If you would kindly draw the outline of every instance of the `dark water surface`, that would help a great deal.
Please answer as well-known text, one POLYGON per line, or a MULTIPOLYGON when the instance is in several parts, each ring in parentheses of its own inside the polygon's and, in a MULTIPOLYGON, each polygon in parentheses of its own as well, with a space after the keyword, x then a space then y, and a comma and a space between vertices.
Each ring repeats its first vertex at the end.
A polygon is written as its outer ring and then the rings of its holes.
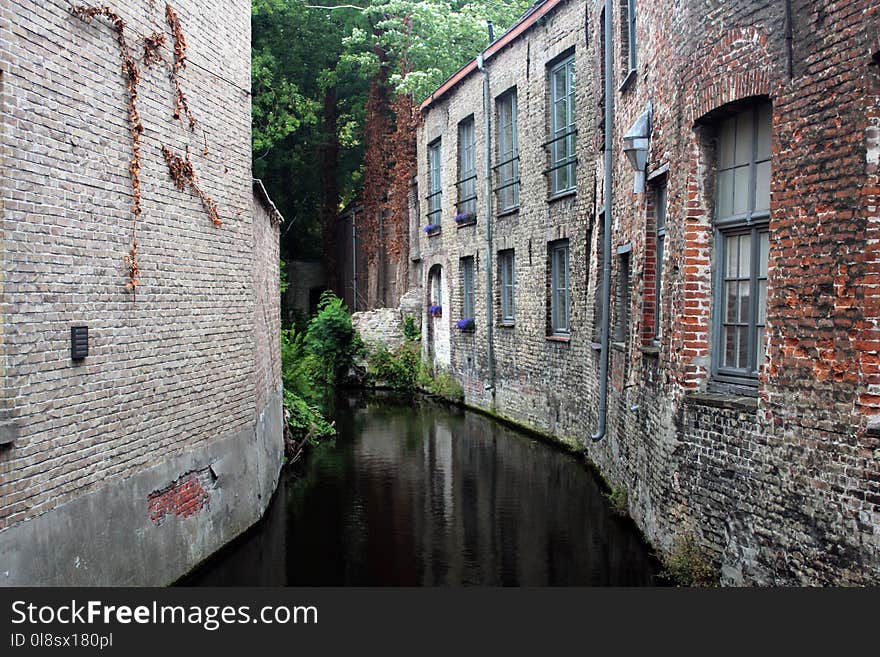
POLYGON ((299 473, 286 472, 264 522, 186 579, 185 585, 269 586, 476 585, 653 585, 658 567, 631 523, 612 514, 593 474, 573 457, 479 414, 422 401, 408 401, 389 395, 340 394, 334 412, 339 434, 334 444, 313 449, 299 473))

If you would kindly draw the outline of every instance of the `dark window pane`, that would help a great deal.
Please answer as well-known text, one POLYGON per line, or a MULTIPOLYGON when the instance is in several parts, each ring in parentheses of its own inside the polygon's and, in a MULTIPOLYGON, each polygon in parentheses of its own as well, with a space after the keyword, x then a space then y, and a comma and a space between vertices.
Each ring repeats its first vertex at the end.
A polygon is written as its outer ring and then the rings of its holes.
POLYGON ((725 326, 723 330, 724 336, 724 366, 729 367, 736 367, 736 348, 737 344, 736 339, 736 328, 725 326))
POLYGON ((738 322, 741 324, 747 324, 751 322, 750 309, 750 293, 751 283, 748 281, 741 281, 739 284, 739 309, 738 322))
POLYGON ((753 159, 755 138, 753 132, 754 128, 753 115, 751 111, 746 111, 737 115, 736 138, 734 160, 734 165, 747 165, 753 159))
POLYGON ((738 367, 742 369, 748 368, 748 359, 749 355, 748 348, 748 336, 749 330, 745 327, 740 327, 737 329, 739 338, 738 351, 738 367))
POLYGON ((737 320, 736 311, 738 304, 737 295, 738 283, 734 281, 725 283, 726 291, 726 312, 724 317, 724 321, 730 323, 735 323, 737 320))

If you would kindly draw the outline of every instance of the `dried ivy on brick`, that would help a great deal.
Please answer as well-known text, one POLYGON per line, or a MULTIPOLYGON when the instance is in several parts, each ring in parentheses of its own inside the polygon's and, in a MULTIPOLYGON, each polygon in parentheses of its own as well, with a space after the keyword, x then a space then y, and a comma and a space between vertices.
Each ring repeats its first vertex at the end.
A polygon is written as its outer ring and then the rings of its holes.
POLYGON ((139 282, 138 276, 140 271, 137 259, 137 223, 141 213, 141 196, 140 175, 141 167, 140 154, 141 150, 140 141, 144 128, 137 106, 140 72, 126 38, 126 24, 122 17, 107 6, 89 7, 78 5, 71 9, 72 13, 87 23, 91 23, 95 17, 103 17, 108 21, 116 32, 122 63, 122 73, 125 78, 129 97, 128 109, 132 146, 132 158, 129 169, 133 193, 132 209, 133 217, 133 231, 132 246, 126 258, 126 263, 129 268, 129 280, 126 287, 135 293, 139 282))
MULTIPOLYGON (((107 6, 91 6, 76 5, 70 8, 73 15, 90 24, 95 17, 105 18, 116 32, 122 63, 122 72, 125 79, 129 96, 128 111, 132 145, 132 158, 129 169, 133 193, 132 209, 133 217, 133 226, 131 247, 124 260, 129 273, 126 288, 136 294, 140 276, 137 231, 141 211, 140 161, 141 150, 140 141, 144 128, 137 106, 140 71, 126 35, 126 24, 120 15, 107 6)), ((168 64, 161 51, 167 44, 166 34, 156 31, 142 38, 143 46, 142 60, 145 66, 165 64, 175 92, 175 105, 174 118, 179 119, 182 113, 186 114, 191 131, 195 129, 196 122, 180 83, 179 75, 186 67, 187 43, 179 18, 171 5, 165 4, 166 21, 171 31, 173 43, 173 64, 168 64)), ((197 185, 195 170, 190 160, 188 147, 185 158, 173 153, 167 146, 163 146, 162 151, 172 177, 178 189, 190 188, 201 201, 213 224, 217 226, 222 225, 219 215, 218 204, 197 185)), ((204 154, 208 154, 206 134, 204 154)), ((154 10, 154 0, 150 0, 150 9, 154 10)))
POLYGON ((167 164, 172 179, 179 190, 183 190, 187 187, 200 199, 214 226, 219 226, 223 223, 219 217, 218 204, 197 185, 195 170, 190 160, 188 147, 184 157, 174 153, 166 146, 162 146, 162 152, 167 164))
POLYGON ((169 75, 175 88, 176 102, 174 118, 179 119, 182 112, 186 114, 191 131, 195 129, 196 121, 189 107, 187 98, 182 89, 179 77, 180 73, 186 69, 187 51, 187 42, 178 16, 170 4, 166 4, 165 10, 167 22, 172 32, 174 60, 169 70, 169 75))

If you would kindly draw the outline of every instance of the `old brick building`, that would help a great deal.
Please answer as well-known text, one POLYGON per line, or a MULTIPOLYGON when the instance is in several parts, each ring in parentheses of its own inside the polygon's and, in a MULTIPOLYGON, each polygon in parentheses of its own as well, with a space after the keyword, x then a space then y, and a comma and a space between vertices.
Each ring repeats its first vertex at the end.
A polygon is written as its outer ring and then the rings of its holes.
POLYGON ((171 0, 168 19, 164 2, 124 0, 115 3, 131 63, 122 66, 119 23, 114 17, 75 15, 67 0, 11 0, 0 9, 0 275, 0 363, 0 584, 163 584, 173 581, 249 526, 261 515, 276 485, 282 456, 278 282, 278 216, 251 176, 250 3, 244 0, 171 0), (162 148, 182 159, 174 181, 162 148), (133 220, 137 218, 136 270, 125 258, 133 248, 133 220), (72 340, 73 327, 87 327, 87 353, 84 335, 72 340), (194 168, 195 180, 187 175, 186 157, 194 168), (222 224, 211 221, 212 201, 222 224), (136 296, 125 286, 137 278, 136 296))
POLYGON ((613 3, 606 39, 604 1, 545 0, 423 103, 418 143, 418 202, 412 225, 414 270, 421 272, 427 355, 463 380, 468 402, 585 449, 610 483, 628 492, 629 512, 653 543, 666 552, 693 536, 721 569, 722 581, 729 584, 863 584, 880 582, 880 233, 880 9, 866 0, 832 3, 803 0, 652 3, 630 0, 613 3), (595 443, 590 437, 600 424, 602 333, 608 326, 607 434, 595 443), (605 113, 610 117, 611 196, 605 204, 605 113), (602 284, 606 263, 610 264, 611 297, 605 322, 602 284), (610 252, 603 248, 606 208, 610 215, 610 252), (602 56, 608 41, 610 68, 602 56))

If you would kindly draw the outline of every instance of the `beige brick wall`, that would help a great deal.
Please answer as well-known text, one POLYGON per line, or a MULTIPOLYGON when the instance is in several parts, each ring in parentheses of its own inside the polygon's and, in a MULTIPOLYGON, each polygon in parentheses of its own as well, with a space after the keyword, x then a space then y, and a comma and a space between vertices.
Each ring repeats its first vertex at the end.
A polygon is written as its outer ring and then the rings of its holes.
POLYGON ((269 212, 255 193, 253 205, 254 231, 254 290, 255 294, 254 323, 255 348, 254 355, 256 408, 258 413, 277 395, 281 379, 280 333, 281 329, 279 264, 280 260, 279 223, 280 215, 269 212))
MULTIPOLYGON (((12 447, 0 448, 0 530, 181 453, 198 448, 220 435, 231 435, 251 427, 259 411, 253 394, 256 375, 254 273, 271 294, 270 268, 277 265, 277 248, 264 232, 256 237, 252 216, 250 124, 250 3, 243 0, 173 0, 188 41, 189 65, 180 78, 198 125, 194 132, 172 116, 175 96, 164 69, 141 66, 139 108, 145 129, 141 140, 143 212, 138 230, 141 275, 137 301, 124 287, 127 280, 123 257, 129 249, 132 231, 130 163, 131 143, 127 119, 127 94, 114 32, 102 18, 89 25, 70 14, 65 0, 11 0, 0 7, 2 89, 0 257, 2 264, 2 327, 5 362, 3 397, 20 436, 12 447), (223 225, 215 228, 195 196, 175 189, 160 151, 163 144, 182 154, 188 146, 200 185, 218 203, 223 225), (89 325, 90 355, 82 364, 70 360, 70 326, 89 325), (270 259, 254 267, 255 239, 260 246, 256 257, 270 259)), ((138 37, 165 26, 163 4, 142 0, 121 0, 113 6, 128 23, 128 40, 138 55, 141 47, 138 37)), ((260 330, 260 341, 278 327, 274 314, 260 330)), ((280 381, 276 364, 261 379, 280 381)))

